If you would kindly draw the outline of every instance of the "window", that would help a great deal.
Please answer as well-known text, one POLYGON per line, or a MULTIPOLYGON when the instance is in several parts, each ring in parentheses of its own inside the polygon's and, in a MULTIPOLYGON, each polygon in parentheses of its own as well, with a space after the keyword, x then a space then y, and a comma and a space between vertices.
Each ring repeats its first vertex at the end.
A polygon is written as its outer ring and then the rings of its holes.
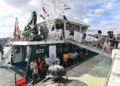
POLYGON ((79 31, 84 32, 87 30, 87 26, 82 26, 81 30, 79 31))
POLYGON ((15 53, 19 53, 20 51, 20 47, 15 47, 15 53))
POLYGON ((73 27, 74 29, 74 31, 80 31, 80 25, 73 24, 67 23, 66 24, 66 30, 70 30, 70 27, 73 27))
POLYGON ((80 30, 80 26, 78 25, 74 25, 74 29, 75 31, 79 31, 80 30))

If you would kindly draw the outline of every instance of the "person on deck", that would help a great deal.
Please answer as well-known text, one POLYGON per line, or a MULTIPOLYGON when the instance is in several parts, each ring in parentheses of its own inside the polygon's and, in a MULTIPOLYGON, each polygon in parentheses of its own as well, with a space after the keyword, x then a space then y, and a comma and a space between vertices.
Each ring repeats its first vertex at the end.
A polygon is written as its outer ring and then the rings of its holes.
POLYGON ((81 58, 84 59, 85 59, 86 51, 87 53, 86 49, 82 48, 80 52, 79 53, 81 58))
POLYGON ((74 28, 72 26, 70 29, 70 39, 74 39, 74 28))
POLYGON ((0 45, 0 49, 1 57, 3 60, 3 55, 4 53, 3 48, 1 43, 0 45))
POLYGON ((107 40, 110 44, 110 49, 112 50, 114 47, 117 48, 119 43, 116 39, 114 33, 113 35, 113 31, 108 31, 108 36, 107 40))
POLYGON ((82 42, 83 44, 86 43, 86 33, 84 33, 82 38, 82 42))
POLYGON ((33 85, 36 81, 40 80, 40 78, 38 72, 38 68, 37 64, 36 59, 33 59, 30 63, 30 68, 32 71, 32 76, 33 82, 32 80, 33 85))
POLYGON ((72 55, 73 62, 74 64, 77 63, 78 52, 77 54, 77 52, 73 52, 72 55))
POLYGON ((41 79, 44 79, 47 73, 48 66, 43 58, 38 58, 37 62, 38 70, 39 75, 41 79))
POLYGON ((41 25, 40 31, 41 35, 42 35, 44 36, 44 40, 47 41, 48 37, 49 30, 48 29, 46 24, 44 22, 42 27, 41 25))
POLYGON ((95 45, 96 47, 101 48, 102 48, 104 41, 103 40, 102 31, 100 30, 98 30, 98 34, 96 36, 96 40, 97 38, 95 45))
POLYGON ((66 67, 68 66, 69 55, 66 53, 64 53, 63 56, 63 66, 66 67))

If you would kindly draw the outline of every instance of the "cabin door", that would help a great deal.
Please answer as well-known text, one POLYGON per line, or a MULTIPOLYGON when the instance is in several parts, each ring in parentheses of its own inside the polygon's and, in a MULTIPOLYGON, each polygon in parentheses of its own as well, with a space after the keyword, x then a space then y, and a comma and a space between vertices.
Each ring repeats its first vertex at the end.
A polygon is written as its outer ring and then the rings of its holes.
POLYGON ((22 46, 15 46, 14 49, 14 55, 12 59, 13 59, 13 63, 17 63, 22 62, 23 58, 22 60, 22 46))
POLYGON ((54 45, 50 46, 49 47, 49 57, 52 58, 56 57, 56 46, 54 45))

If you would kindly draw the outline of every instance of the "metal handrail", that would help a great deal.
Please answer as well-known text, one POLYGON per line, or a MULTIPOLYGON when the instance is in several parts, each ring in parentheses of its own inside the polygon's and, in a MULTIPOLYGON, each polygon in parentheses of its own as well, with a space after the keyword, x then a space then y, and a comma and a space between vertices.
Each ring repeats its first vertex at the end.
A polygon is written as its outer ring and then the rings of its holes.
POLYGON ((115 55, 113 57, 112 62, 110 68, 110 70, 107 76, 107 80, 105 86, 108 86, 110 76, 112 72, 113 66, 115 60, 116 52, 115 55))

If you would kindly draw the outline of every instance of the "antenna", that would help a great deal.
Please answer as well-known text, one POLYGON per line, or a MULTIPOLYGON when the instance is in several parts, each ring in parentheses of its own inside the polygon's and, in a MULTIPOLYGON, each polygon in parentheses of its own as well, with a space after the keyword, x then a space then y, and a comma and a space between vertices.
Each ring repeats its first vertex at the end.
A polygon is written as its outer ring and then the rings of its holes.
POLYGON ((56 17, 62 17, 64 13, 64 5, 63 0, 52 0, 53 6, 55 11, 56 17))
POLYGON ((72 8, 70 7, 69 6, 65 4, 64 6, 64 10, 70 10, 72 8))

